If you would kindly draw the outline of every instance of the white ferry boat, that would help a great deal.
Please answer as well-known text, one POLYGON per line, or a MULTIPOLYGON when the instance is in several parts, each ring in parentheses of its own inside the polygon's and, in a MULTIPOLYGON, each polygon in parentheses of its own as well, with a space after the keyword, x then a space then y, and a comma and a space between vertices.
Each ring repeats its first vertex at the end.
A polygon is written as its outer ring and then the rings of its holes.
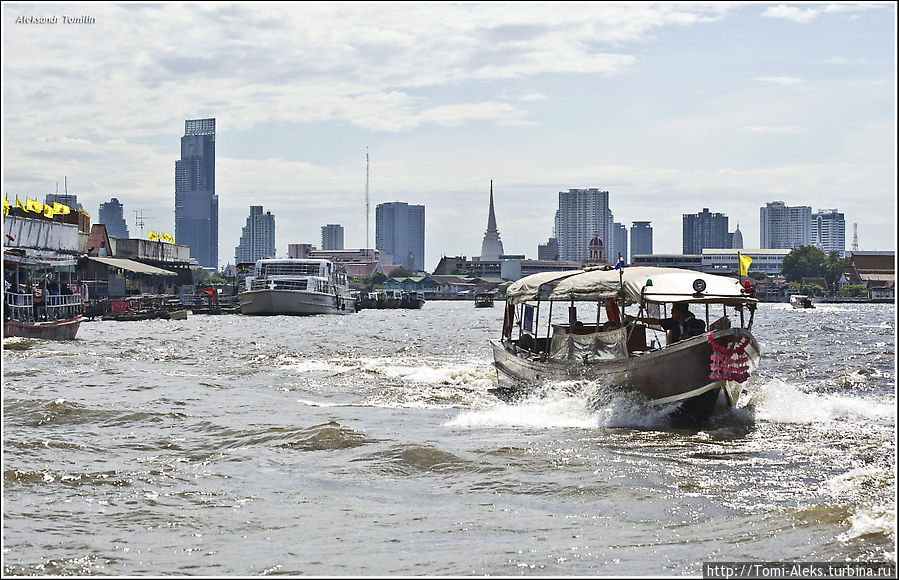
POLYGON ((327 260, 317 259, 264 259, 256 261, 254 275, 246 277, 245 290, 238 294, 241 314, 260 315, 350 314, 357 311, 357 299, 350 293, 345 269, 327 260))

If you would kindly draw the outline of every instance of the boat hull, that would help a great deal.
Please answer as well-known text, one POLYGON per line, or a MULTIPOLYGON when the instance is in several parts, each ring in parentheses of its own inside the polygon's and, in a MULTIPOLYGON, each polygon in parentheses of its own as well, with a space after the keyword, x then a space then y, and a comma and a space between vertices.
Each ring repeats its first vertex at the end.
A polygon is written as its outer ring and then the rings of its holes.
POLYGON ((45 322, 29 323, 12 320, 5 321, 4 326, 4 338, 11 337, 20 337, 53 340, 70 340, 74 339, 84 317, 80 316, 70 319, 45 322))
POLYGON ((238 295, 241 313, 251 315, 303 315, 326 314, 350 314, 356 311, 354 298, 350 297, 304 291, 280 290, 254 290, 242 292, 238 295))
MULTIPOLYGON (((735 381, 710 380, 712 349, 705 334, 681 341, 662 349, 627 358, 586 362, 543 359, 514 352, 516 347, 508 342, 491 340, 498 380, 498 394, 504 398, 514 398, 528 393, 538 384, 547 382, 584 380, 595 381, 609 388, 640 392, 656 405, 701 398, 714 406, 718 398, 706 393, 724 391, 727 404, 735 405, 738 400, 742 385, 735 381)), ((713 332, 713 338, 720 341, 750 339, 746 352, 755 365, 759 356, 758 345, 749 332, 743 329, 727 329, 713 332)), ((710 408, 699 410, 698 415, 712 412, 710 408)))

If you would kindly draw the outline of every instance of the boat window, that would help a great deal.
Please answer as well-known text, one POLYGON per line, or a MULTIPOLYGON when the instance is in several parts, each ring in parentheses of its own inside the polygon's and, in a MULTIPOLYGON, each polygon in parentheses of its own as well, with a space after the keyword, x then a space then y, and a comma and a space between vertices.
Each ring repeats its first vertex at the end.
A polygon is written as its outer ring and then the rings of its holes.
POLYGON ((627 341, 627 332, 624 327, 610 331, 602 332, 594 332, 589 334, 557 333, 553 334, 550 346, 550 357, 557 360, 603 360, 628 358, 627 341))

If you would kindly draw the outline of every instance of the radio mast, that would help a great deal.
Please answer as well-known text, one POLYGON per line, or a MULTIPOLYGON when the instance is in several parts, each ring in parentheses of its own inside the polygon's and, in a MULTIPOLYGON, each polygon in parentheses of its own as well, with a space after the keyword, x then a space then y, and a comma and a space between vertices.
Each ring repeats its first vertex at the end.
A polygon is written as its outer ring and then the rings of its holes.
POLYGON ((365 245, 366 251, 370 249, 370 242, 369 244, 370 236, 369 232, 370 216, 369 193, 369 158, 368 147, 366 147, 366 171, 365 194, 365 245))

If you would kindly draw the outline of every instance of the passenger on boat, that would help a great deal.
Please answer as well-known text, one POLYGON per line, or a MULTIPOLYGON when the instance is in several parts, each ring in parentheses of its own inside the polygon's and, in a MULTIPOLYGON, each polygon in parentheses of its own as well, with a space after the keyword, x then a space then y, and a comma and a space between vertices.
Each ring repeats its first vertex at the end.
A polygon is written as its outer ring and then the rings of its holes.
POLYGON ((705 333, 705 322, 697 318, 690 312, 688 304, 683 302, 679 302, 672 305, 672 316, 668 318, 637 317, 636 320, 647 324, 660 326, 667 331, 666 336, 668 344, 672 344, 680 340, 705 333))
POLYGON ((46 301, 48 294, 46 289, 39 284, 35 284, 33 291, 33 312, 35 321, 41 320, 46 318, 46 301))

